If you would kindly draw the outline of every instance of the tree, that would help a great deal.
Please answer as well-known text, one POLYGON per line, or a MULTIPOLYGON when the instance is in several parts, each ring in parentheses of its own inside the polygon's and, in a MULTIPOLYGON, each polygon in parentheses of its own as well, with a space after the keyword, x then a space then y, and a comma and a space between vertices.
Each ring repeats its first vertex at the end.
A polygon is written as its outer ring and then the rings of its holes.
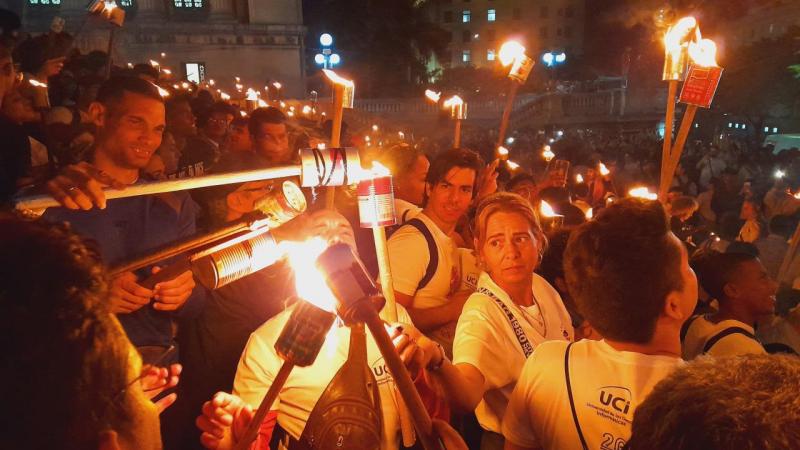
POLYGON ((323 32, 334 34, 336 51, 343 57, 342 70, 355 79, 360 97, 418 95, 418 84, 426 82, 428 73, 426 63, 433 54, 440 58, 444 55, 448 37, 447 32, 429 20, 421 4, 416 0, 304 0, 304 18, 309 30, 307 45, 312 50, 319 46, 317 38, 323 32))
POLYGON ((796 27, 778 39, 760 41, 751 45, 739 48, 729 53, 724 65, 726 66, 714 104, 716 110, 738 116, 747 121, 753 137, 757 140, 761 141, 763 126, 769 117, 785 117, 793 112, 794 104, 800 94, 800 82, 794 76, 791 66, 800 62, 796 48, 800 38, 800 28, 796 27))

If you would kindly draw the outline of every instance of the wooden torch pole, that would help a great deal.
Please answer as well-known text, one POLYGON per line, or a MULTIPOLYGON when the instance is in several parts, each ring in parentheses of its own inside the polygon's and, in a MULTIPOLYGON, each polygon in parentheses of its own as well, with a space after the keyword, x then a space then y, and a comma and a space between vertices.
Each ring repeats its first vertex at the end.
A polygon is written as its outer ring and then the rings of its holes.
POLYGON ((659 198, 663 201, 665 198, 671 182, 671 177, 667 178, 667 170, 669 165, 672 147, 672 133, 674 125, 676 97, 677 97, 678 80, 670 80, 668 83, 668 91, 665 118, 664 140, 662 150, 661 175, 659 190, 659 198))
MULTIPOLYGON (((340 147, 341 131, 343 116, 343 103, 345 87, 337 83, 334 83, 333 88, 333 103, 331 137, 330 139, 332 148, 336 148, 340 147)), ((328 187, 326 191, 325 203, 327 209, 335 209, 334 200, 335 202, 335 187, 328 187)))
POLYGON ((508 126, 516 95, 521 84, 513 80, 512 79, 500 124, 496 145, 495 149, 503 145, 508 126))

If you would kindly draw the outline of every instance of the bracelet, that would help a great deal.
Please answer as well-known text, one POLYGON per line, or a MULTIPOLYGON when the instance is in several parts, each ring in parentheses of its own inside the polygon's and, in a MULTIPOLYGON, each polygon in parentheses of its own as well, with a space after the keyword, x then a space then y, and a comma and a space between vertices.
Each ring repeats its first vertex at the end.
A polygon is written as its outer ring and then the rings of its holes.
POLYGON ((440 359, 438 363, 432 367, 431 368, 429 364, 428 370, 432 372, 435 372, 441 369, 444 363, 447 359, 445 352, 443 348, 439 343, 434 341, 440 352, 440 359))

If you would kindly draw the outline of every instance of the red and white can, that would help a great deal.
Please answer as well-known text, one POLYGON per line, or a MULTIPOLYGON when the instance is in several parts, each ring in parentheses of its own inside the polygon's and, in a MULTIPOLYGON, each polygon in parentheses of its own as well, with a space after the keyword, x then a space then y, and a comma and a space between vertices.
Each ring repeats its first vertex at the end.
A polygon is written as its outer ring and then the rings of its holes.
POLYGON ((361 228, 370 228, 388 226, 396 224, 392 178, 391 176, 384 176, 363 180, 357 185, 357 190, 360 224, 361 228))

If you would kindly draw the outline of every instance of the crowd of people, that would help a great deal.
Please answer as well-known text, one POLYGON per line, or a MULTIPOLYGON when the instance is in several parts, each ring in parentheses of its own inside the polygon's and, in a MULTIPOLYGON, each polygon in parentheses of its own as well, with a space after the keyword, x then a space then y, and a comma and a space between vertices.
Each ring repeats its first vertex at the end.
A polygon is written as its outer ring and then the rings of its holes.
MULTIPOLYGON (((378 160, 393 174, 396 225, 388 230, 388 255, 399 320, 390 320, 385 305, 380 312, 433 422, 434 433, 447 449, 786 449, 800 447, 800 359, 800 257, 795 254, 800 207, 800 151, 780 153, 734 140, 689 144, 666 196, 657 202, 633 189, 657 187, 661 144, 656 134, 582 130, 516 131, 507 143, 513 164, 496 155, 491 132, 467 128, 461 149, 439 139, 408 140, 396 131, 352 128, 342 142, 359 146, 364 166, 378 160), (365 134, 380 133, 370 143, 357 138, 365 134), (546 145, 554 160, 540 157, 546 145)), ((290 114, 277 103, 256 109, 218 98, 198 85, 183 90, 161 85, 161 74, 149 63, 114 69, 106 79, 104 54, 75 54, 58 31, 0 50, 0 132, 5 137, 0 166, 0 199, 10 206, 15 195, 48 194, 61 206, 0 217, 1 332, 5 359, 2 384, 8 412, 0 448, 226 449, 235 447, 254 418, 253 412, 274 382, 282 386, 250 449, 402 448, 403 411, 393 381, 372 334, 336 322, 329 345, 312 363, 281 378, 276 340, 298 305, 298 288, 306 273, 283 260, 213 290, 178 255, 129 272, 118 268, 169 244, 206 233, 246 217, 283 179, 108 200, 104 188, 122 189, 145 182, 299 163, 298 149, 326 145, 332 122, 290 114), (360 357, 373 411, 353 426, 327 430, 338 417, 323 410, 341 370, 360 357)), ((272 239, 289 241, 316 238, 349 245, 375 280, 379 275, 373 232, 359 227, 357 198, 350 187, 337 188, 333 210, 316 189, 304 188, 309 211, 271 231, 272 239)))

